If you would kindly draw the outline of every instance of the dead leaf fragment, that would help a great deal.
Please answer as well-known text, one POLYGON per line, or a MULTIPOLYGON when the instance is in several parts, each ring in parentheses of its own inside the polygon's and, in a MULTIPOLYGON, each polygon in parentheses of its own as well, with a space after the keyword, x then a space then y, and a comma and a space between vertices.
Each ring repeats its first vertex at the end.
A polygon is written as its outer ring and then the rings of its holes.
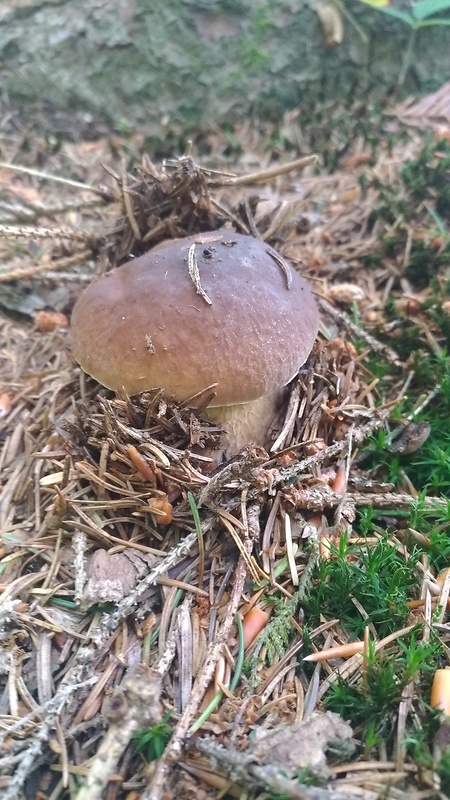
POLYGON ((365 297, 364 291, 358 285, 347 283, 342 283, 340 284, 336 284, 328 288, 328 294, 331 299, 339 303, 350 305, 354 302, 362 301, 365 297))
POLYGON ((89 557, 86 569, 88 579, 83 594, 83 601, 88 605, 107 602, 118 602, 134 588, 137 572, 130 560, 126 555, 118 553, 110 554, 105 549, 99 549, 89 557))
POLYGON ((307 768, 313 770, 315 774, 328 775, 329 771, 326 752, 331 749, 342 752, 342 757, 347 758, 354 748, 352 727, 337 714, 332 712, 316 713, 303 722, 287 726, 279 726, 269 731, 265 731, 257 735, 256 741, 251 748, 251 753, 261 765, 270 765, 281 768, 289 777, 293 777, 302 769, 307 768))
POLYGON ((411 423, 405 426, 399 437, 391 446, 391 452, 402 454, 409 454, 418 450, 428 438, 431 432, 431 427, 429 423, 425 421, 419 421, 421 422, 411 423))
POLYGON ((4 418, 10 413, 12 406, 11 399, 11 395, 8 393, 2 393, 0 396, 0 419, 4 418))
POLYGON ((416 102, 409 100, 397 106, 393 113, 404 124, 418 127, 422 129, 430 128, 440 132, 442 128, 446 129, 450 123, 450 82, 446 82, 439 90, 421 98, 416 102))
POLYGON ((36 326, 40 332, 48 332, 59 329, 60 330, 67 330, 69 327, 69 321, 66 315, 60 312, 42 310, 44 311, 39 311, 35 314, 34 319, 36 326))
POLYGON ((157 524, 163 525, 167 525, 171 523, 173 518, 173 509, 172 505, 168 500, 167 494, 166 495, 152 499, 150 506, 150 511, 155 517, 157 524))
POLYGON ((326 47, 330 49, 334 48, 342 43, 344 36, 344 29, 342 15, 339 8, 332 2, 323 2, 323 0, 319 0, 315 9, 321 24, 326 47))

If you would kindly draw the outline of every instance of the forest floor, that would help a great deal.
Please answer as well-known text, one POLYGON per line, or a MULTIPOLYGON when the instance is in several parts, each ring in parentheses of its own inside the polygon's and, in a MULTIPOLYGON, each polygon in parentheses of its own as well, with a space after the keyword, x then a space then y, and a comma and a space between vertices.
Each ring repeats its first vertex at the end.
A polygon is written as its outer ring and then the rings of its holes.
POLYGON ((309 800, 445 798, 450 792, 449 594, 450 590, 450 358, 450 118, 433 97, 425 104, 386 113, 371 121, 376 137, 353 133, 337 156, 331 131, 328 155, 274 175, 269 170, 310 155, 296 114, 288 115, 276 131, 246 125, 231 134, 213 130, 184 155, 155 166, 141 136, 72 143, 37 139, 26 131, 1 137, 0 254, 0 685, 0 788, 4 800, 244 798, 299 798, 309 800), (268 241, 312 284, 321 312, 320 334, 312 354, 292 383, 286 407, 272 425, 265 449, 251 446, 217 468, 209 455, 219 433, 201 412, 167 402, 157 389, 132 398, 106 390, 81 373, 70 351, 70 311, 83 288, 95 277, 163 239, 225 227, 268 241))

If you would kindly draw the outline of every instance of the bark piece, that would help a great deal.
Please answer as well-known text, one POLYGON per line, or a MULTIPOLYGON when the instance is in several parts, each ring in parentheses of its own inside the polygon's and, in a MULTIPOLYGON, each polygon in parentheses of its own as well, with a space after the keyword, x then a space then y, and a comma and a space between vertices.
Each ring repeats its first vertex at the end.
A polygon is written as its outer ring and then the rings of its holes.
POLYGON ((126 555, 117 553, 109 554, 105 549, 99 549, 89 557, 86 569, 88 579, 83 594, 83 602, 89 605, 108 602, 118 602, 134 588, 138 572, 126 555))
POLYGON ((329 771, 327 764, 327 752, 332 751, 346 757, 354 750, 354 744, 352 738, 353 732, 351 726, 337 714, 332 712, 314 714, 305 721, 288 726, 279 726, 271 730, 256 734, 256 740, 250 750, 260 765, 269 765, 279 767, 289 777, 293 777, 301 770, 306 768, 323 777, 328 777, 329 771))

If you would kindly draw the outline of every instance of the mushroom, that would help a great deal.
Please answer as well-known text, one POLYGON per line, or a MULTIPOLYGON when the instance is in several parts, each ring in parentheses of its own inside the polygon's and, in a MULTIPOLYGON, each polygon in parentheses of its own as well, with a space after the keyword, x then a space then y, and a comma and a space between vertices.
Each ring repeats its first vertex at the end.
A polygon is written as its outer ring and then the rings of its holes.
POLYGON ((318 311, 310 288, 300 275, 290 267, 278 253, 261 240, 225 230, 219 230, 164 242, 144 254, 94 281, 81 295, 72 311, 72 353, 82 369, 103 385, 113 390, 125 389, 130 395, 158 387, 164 389, 165 396, 181 403, 215 383, 215 395, 206 415, 226 428, 226 456, 234 454, 250 442, 263 443, 270 423, 284 394, 283 389, 296 374, 310 353, 318 330, 318 311))

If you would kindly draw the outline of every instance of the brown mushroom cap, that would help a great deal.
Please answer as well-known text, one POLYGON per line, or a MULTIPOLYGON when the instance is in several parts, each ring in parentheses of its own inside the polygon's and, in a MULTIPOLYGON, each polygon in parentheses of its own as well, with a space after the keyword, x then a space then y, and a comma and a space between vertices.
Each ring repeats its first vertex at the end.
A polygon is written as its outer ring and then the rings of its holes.
POLYGON ((72 318, 72 347, 74 356, 85 372, 110 389, 119 390, 123 387, 130 395, 161 386, 167 396, 181 402, 215 382, 217 395, 212 405, 218 406, 248 403, 288 383, 309 355, 318 331, 318 310, 309 287, 298 273, 288 267, 274 250, 260 240, 228 231, 215 231, 166 242, 95 281, 81 295, 74 308, 72 318), (200 286, 191 277, 194 254, 196 259, 200 286), (212 303, 196 291, 200 288, 212 303))

